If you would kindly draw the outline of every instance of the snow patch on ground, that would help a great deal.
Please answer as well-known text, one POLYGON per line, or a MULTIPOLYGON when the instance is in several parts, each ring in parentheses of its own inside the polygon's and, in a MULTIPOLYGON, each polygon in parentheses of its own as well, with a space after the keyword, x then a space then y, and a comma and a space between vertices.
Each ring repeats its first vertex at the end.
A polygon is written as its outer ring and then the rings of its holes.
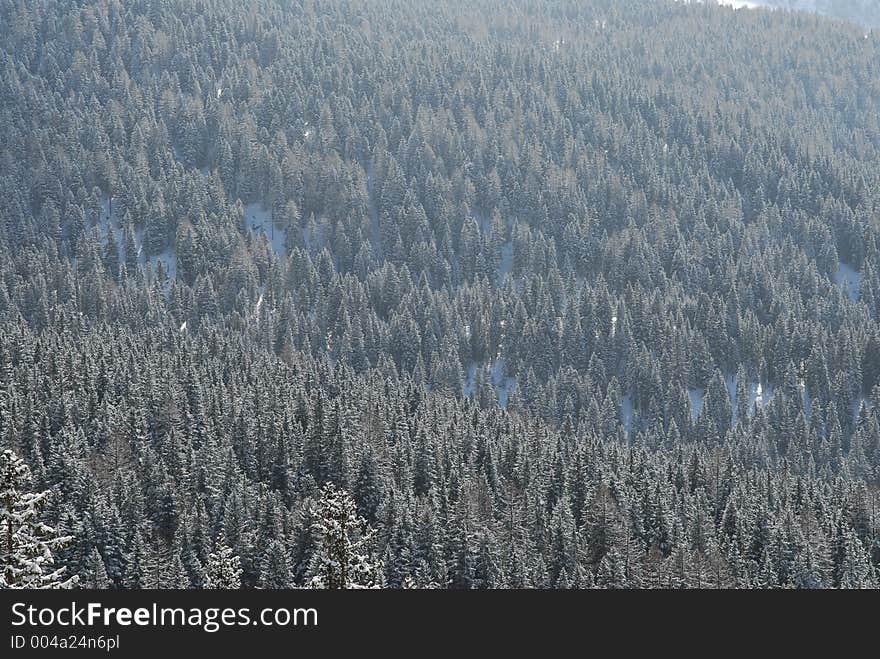
POLYGON ((869 398, 860 397, 857 400, 853 402, 853 419, 854 423, 858 423, 859 412, 863 404, 867 413, 871 412, 873 407, 872 402, 869 398))
POLYGON ((322 250, 325 244, 321 232, 320 228, 315 225, 310 226, 308 225, 302 229, 303 244, 305 245, 307 251, 312 254, 316 254, 322 250))
MULTIPOLYGON (((766 382, 750 381, 748 385, 748 414, 751 418, 756 408, 765 408, 771 401, 777 389, 774 385, 766 382)), ((702 388, 687 388, 692 421, 696 422, 702 410, 706 391, 702 388)), ((731 426, 736 425, 738 421, 737 412, 738 407, 737 384, 736 376, 732 374, 725 374, 725 381, 732 408, 731 426)), ((634 411, 630 395, 624 395, 621 399, 621 420, 624 426, 627 436, 631 436, 634 411)), ((810 422, 812 411, 812 398, 804 380, 800 379, 798 387, 803 405, 803 410, 806 420, 810 422)), ((870 399, 865 397, 860 397, 852 403, 853 420, 857 422, 861 406, 865 405, 867 413, 872 411, 872 403, 870 399)))
POLYGON ((752 382, 749 386, 749 409, 752 410, 756 406, 760 408, 764 407, 772 398, 774 391, 774 386, 768 383, 752 382))
POLYGON ((256 234, 261 232, 266 236, 279 259, 283 259, 285 254, 285 230, 277 227, 274 224, 271 211, 264 208, 262 204, 258 203, 250 203, 244 207, 245 217, 245 226, 256 234))
POLYGON ((725 382, 731 403, 732 411, 731 426, 735 425, 737 421, 737 393, 736 391, 737 387, 736 376, 733 374, 725 374, 725 382))
MULTIPOLYGON (((748 409, 750 413, 754 408, 755 402, 760 407, 766 404, 772 396, 774 387, 756 382, 750 382, 749 387, 749 400, 748 409)), ((738 399, 737 392, 737 380, 735 374, 727 373, 724 377, 726 386, 732 409, 731 425, 735 425, 738 421, 737 416, 738 399)), ((691 408, 692 420, 696 420, 701 412, 705 395, 705 388, 689 388, 688 392, 691 408)))
POLYGON ((626 394, 621 397, 621 401, 620 405, 621 409, 621 420, 627 437, 631 437, 632 432, 633 414, 633 406, 631 398, 629 394, 626 394))
POLYGON ((120 263, 124 262, 124 254, 122 229, 119 225, 116 215, 116 208, 111 206, 111 200, 109 196, 103 196, 101 199, 101 208, 98 220, 97 226, 102 240, 106 240, 109 234, 111 235, 116 244, 120 263))
POLYGON ((861 284, 861 274, 851 266, 843 262, 840 262, 835 278, 836 282, 850 299, 854 301, 858 300, 861 284))
POLYGON ((805 418, 809 421, 811 417, 812 407, 812 403, 811 398, 806 386, 805 380, 802 377, 799 381, 799 385, 805 418))
POLYGON ((498 285, 502 287, 505 277, 512 272, 513 262, 513 252, 514 250, 512 241, 509 241, 502 247, 501 258, 498 275, 498 285))
POLYGON ((705 394, 705 388, 689 388, 688 393, 690 404, 692 420, 697 420, 702 409, 703 401, 705 394))
POLYGON ((517 378, 505 376, 505 365, 503 357, 486 364, 471 363, 463 377, 462 388, 462 393, 465 398, 473 398, 476 392, 476 378, 478 369, 484 369, 486 373, 486 380, 494 389, 499 405, 502 409, 506 408, 509 397, 519 384, 517 378))
POLYGON ((464 377, 463 388, 463 396, 466 398, 472 398, 475 390, 475 380, 477 365, 472 363, 468 368, 467 372, 464 377))
MULTIPOLYGON (((96 226, 102 239, 106 240, 111 234, 117 248, 120 263, 125 263, 123 232, 123 228, 120 224, 117 217, 117 206, 112 204, 109 196, 103 196, 101 200, 101 209, 96 226)), ((158 271, 160 262, 169 281, 176 279, 177 275, 177 258, 173 247, 168 247, 159 254, 146 259, 143 247, 143 229, 134 229, 134 235, 137 263, 144 268, 150 267, 154 273, 158 271)))
POLYGON ((381 259, 383 251, 382 239, 377 206, 375 200, 372 162, 370 162, 367 172, 367 185, 368 211, 370 219, 371 245, 375 256, 381 259))
POLYGON ((503 358, 498 358, 491 366, 491 381, 496 393, 500 407, 506 408, 508 399, 510 395, 515 389, 518 383, 516 377, 508 377, 504 375, 505 369, 505 362, 503 358))
MULTIPOLYGON (((148 261, 154 272, 158 272, 160 263, 169 280, 174 280, 177 276, 177 259, 175 251, 171 248, 167 248, 158 255, 150 257, 148 261)), ((143 251, 139 249, 139 254, 143 251)))
POLYGON ((491 226, 490 224, 490 220, 481 213, 474 211, 473 214, 473 218, 477 223, 481 234, 485 236, 489 234, 491 226))

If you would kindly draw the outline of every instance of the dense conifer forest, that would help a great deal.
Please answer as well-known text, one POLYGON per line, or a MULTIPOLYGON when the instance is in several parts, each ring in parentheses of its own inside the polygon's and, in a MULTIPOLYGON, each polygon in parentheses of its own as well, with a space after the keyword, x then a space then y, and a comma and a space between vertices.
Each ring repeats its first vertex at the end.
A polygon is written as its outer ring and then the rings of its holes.
POLYGON ((0 0, 0 447, 6 524, 36 525, 0 548, 5 585, 74 585, 103 588, 431 587, 436 588, 877 588, 880 553, 880 35, 863 26, 812 15, 649 0, 130 0, 0 0), (332 566, 352 565, 341 579, 332 566))

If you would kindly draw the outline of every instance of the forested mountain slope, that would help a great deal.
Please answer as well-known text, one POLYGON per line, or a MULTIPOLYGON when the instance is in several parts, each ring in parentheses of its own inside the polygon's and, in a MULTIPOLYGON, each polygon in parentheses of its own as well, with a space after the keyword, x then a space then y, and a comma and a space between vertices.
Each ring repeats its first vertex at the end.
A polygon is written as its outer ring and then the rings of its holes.
POLYGON ((802 11, 815 12, 830 17, 844 19, 871 27, 880 27, 880 4, 875 0, 754 0, 744 4, 802 11))
POLYGON ((240 558, 245 588, 310 584, 319 561, 314 502, 326 482, 352 492, 360 514, 376 532, 369 549, 388 587, 876 587, 880 560, 880 39, 861 28, 808 15, 632 0, 294 2, 214 0, 4 1, 0 10, 0 445, 26 458, 35 488, 52 489, 47 518, 74 541, 57 556, 86 586, 205 587, 211 554, 227 546, 240 558))

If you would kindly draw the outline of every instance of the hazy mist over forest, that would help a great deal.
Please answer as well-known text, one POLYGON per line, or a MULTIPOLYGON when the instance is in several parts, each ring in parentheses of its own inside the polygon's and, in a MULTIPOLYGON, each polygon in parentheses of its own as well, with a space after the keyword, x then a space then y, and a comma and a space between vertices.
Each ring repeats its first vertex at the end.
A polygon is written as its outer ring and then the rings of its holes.
MULTIPOLYGON (((874 28, 880 27, 880 3, 875 0, 714 0, 717 4, 738 9, 752 9, 759 8, 782 9, 815 13, 832 18, 843 19, 874 28)), ((701 4, 702 0, 684 0, 701 4)))

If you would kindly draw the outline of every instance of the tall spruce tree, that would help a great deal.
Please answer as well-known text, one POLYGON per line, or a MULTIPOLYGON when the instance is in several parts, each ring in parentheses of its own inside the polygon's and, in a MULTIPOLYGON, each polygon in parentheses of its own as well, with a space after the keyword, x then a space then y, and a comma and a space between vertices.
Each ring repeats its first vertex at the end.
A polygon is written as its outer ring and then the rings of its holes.
POLYGON ((50 494, 50 490, 34 493, 25 491, 31 479, 29 467, 11 449, 4 449, 0 455, 0 535, 0 585, 6 588, 25 589, 49 589, 72 588, 78 581, 78 575, 65 576, 66 566, 56 566, 53 552, 71 541, 72 537, 59 535, 55 530, 40 519, 41 512, 50 494))

